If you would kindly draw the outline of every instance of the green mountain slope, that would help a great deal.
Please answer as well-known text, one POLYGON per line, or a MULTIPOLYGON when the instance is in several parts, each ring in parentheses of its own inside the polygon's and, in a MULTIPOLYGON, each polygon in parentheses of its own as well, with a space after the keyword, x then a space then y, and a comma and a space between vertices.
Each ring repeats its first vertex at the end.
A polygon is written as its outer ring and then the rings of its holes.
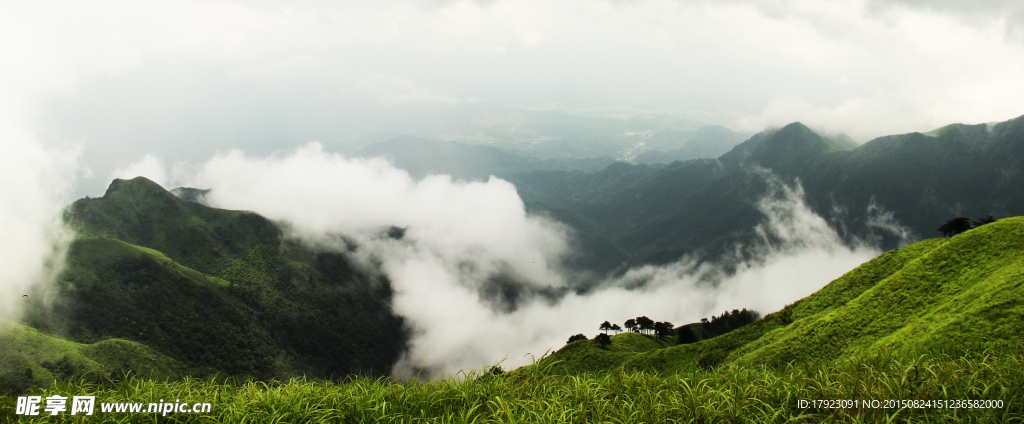
POLYGON ((158 380, 178 377, 188 370, 182 364, 142 344, 121 339, 109 339, 91 344, 82 344, 69 341, 44 333, 30 327, 3 320, 0 324, 0 393, 10 390, 21 391, 28 387, 48 385, 58 378, 86 378, 95 381, 103 379, 118 379, 129 373, 158 380))
MULTIPOLYGON (((602 349, 594 342, 572 343, 545 360, 559 373, 597 372, 620 368, 670 372, 727 365, 781 365, 871 357, 896 352, 915 354, 947 353, 956 355, 1018 348, 1024 325, 1024 216, 1000 220, 948 239, 931 239, 888 252, 848 273, 817 292, 759 321, 724 335, 696 343, 637 353, 602 349)), ((612 337, 614 348, 625 335, 612 337)))
POLYGON ((215 209, 176 197, 142 177, 131 180, 115 180, 103 198, 81 199, 68 208, 65 219, 79 233, 68 252, 67 265, 57 284, 57 299, 50 307, 30 307, 25 320, 34 327, 85 344, 115 337, 140 342, 190 367, 196 373, 216 372, 265 378, 301 375, 329 378, 358 373, 385 376, 404 349, 407 337, 401 318, 393 314, 390 307, 391 288, 386 280, 359 272, 344 254, 312 251, 287 238, 276 225, 255 213, 215 209))
POLYGON ((96 237, 111 238, 160 251, 186 266, 211 275, 219 275, 235 260, 244 256, 257 245, 279 245, 282 234, 280 230, 268 220, 252 212, 219 210, 180 199, 144 177, 130 180, 114 179, 103 197, 79 199, 68 208, 65 219, 81 237, 96 237))
POLYGON ((76 240, 69 251, 66 270, 61 282, 61 301, 48 312, 47 321, 60 324, 40 327, 54 329, 76 341, 93 342, 113 337, 138 341, 196 367, 204 367, 233 374, 273 375, 273 363, 268 360, 276 355, 270 335, 265 331, 253 331, 247 329, 262 329, 253 312, 245 303, 231 295, 227 281, 205 275, 175 262, 157 251, 129 244, 114 239, 88 238, 76 240))

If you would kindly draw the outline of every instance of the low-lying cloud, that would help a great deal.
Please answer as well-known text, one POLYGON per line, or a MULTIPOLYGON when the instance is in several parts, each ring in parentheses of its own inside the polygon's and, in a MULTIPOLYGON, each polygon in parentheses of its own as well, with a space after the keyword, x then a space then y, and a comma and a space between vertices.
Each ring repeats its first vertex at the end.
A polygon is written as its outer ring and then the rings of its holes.
POLYGON ((600 288, 581 295, 565 289, 572 276, 561 265, 568 252, 568 232, 556 222, 528 214, 513 185, 493 177, 485 182, 461 182, 446 176, 429 176, 419 181, 381 159, 349 159, 311 144, 286 154, 255 158, 238 151, 221 154, 201 165, 189 185, 214 188, 205 199, 215 207, 251 210, 287 224, 294 235, 316 245, 342 248, 340 235, 361 246, 356 253, 367 264, 375 263, 394 285, 393 309, 407 319, 414 332, 409 351, 394 370, 400 376, 424 375, 445 376, 466 369, 478 369, 506 358, 505 367, 529 364, 528 352, 538 356, 563 345, 568 336, 576 333, 595 334, 602 321, 620 322, 641 315, 682 325, 728 309, 749 307, 766 314, 809 294, 880 252, 866 245, 849 246, 805 204, 801 186, 790 187, 763 171, 773 190, 757 204, 766 219, 756 230, 760 237, 753 247, 754 259, 732 264, 728 273, 718 264, 698 264, 686 258, 669 266, 644 266, 598 284, 600 288), (487 288, 498 277, 523 294, 510 301, 487 296, 487 288), (401 240, 381 235, 390 225, 407 229, 401 240))
POLYGON ((36 139, 33 133, 24 131, 0 118, 0 139, 4 139, 4 148, 0 158, 0 218, 0 310, 0 319, 19 319, 29 299, 25 296, 48 296, 47 284, 60 272, 65 251, 72 235, 61 221, 60 213, 68 198, 78 165, 79 147, 61 148, 47 147, 36 139))
POLYGON ((146 154, 143 158, 124 167, 115 169, 110 176, 114 179, 130 179, 140 175, 144 175, 153 182, 166 187, 168 182, 168 174, 161 160, 153 154, 146 154))

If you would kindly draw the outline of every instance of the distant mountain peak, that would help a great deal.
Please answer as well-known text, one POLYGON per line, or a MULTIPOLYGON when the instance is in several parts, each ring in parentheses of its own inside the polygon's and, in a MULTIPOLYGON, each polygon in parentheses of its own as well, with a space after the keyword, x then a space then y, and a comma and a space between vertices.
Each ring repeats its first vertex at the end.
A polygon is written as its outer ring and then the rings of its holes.
POLYGON ((817 135, 814 131, 802 123, 797 121, 789 124, 785 126, 778 130, 775 134, 778 135, 782 134, 791 135, 808 133, 812 134, 817 135))
POLYGON ((166 193, 166 190, 158 184, 144 177, 141 176, 130 179, 114 179, 108 187, 103 197, 119 192, 126 191, 138 193, 147 193, 151 194, 166 193))
POLYGON ((844 150, 845 148, 837 143, 821 136, 805 125, 799 122, 794 122, 780 129, 769 136, 757 149, 761 152, 771 152, 775 154, 801 154, 819 153, 832 150, 844 150))

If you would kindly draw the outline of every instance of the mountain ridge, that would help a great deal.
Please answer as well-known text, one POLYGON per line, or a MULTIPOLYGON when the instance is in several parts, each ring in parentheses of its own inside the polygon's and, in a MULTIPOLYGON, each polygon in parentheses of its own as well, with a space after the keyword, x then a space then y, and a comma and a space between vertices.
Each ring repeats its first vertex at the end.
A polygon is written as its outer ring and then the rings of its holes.
POLYGON ((184 364, 200 375, 215 372, 261 378, 300 376, 336 378, 355 373, 386 375, 405 349, 408 336, 403 321, 390 308, 391 287, 385 278, 364 273, 343 253, 314 251, 291 239, 272 222, 252 212, 217 209, 177 197, 142 176, 129 180, 113 180, 104 197, 79 199, 66 209, 65 220, 77 234, 68 251, 66 266, 55 287, 58 300, 48 307, 35 297, 25 322, 48 333, 68 336, 71 341, 90 343, 112 337, 141 342, 184 364))
POLYGON ((511 177, 526 201, 544 204, 594 221, 602 236, 631 255, 631 264, 671 262, 688 253, 714 260, 735 244, 752 240, 754 227, 764 219, 755 204, 770 192, 768 182, 758 169, 765 169, 785 185, 802 187, 807 204, 850 244, 867 241, 887 251, 913 240, 936 234, 935 228, 953 216, 1012 216, 1024 214, 1024 202, 1015 187, 1024 186, 1024 116, 994 125, 955 127, 932 136, 916 133, 879 137, 850 150, 798 123, 756 134, 717 159, 676 162, 656 169, 622 163, 616 165, 616 184, 608 185, 603 173, 534 172, 511 177))

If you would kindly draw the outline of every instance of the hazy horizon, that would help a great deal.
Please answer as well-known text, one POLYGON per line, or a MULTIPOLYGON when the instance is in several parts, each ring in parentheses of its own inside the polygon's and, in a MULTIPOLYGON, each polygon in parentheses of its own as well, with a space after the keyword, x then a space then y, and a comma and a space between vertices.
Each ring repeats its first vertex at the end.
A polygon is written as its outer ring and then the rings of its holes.
POLYGON ((847 133, 860 143, 881 135, 929 130, 948 124, 1002 121, 1024 114, 1017 101, 1024 92, 1024 6, 1011 1, 961 2, 878 1, 646 1, 554 2, 461 1, 293 2, 284 7, 265 2, 94 2, 87 5, 35 3, 4 7, 2 53, 13 66, 0 71, 5 134, 15 149, 27 142, 79 152, 74 189, 76 196, 101 194, 113 173, 151 154, 173 166, 176 162, 197 163, 234 148, 254 154, 280 152, 317 141, 329 149, 379 133, 444 138, 469 131, 480 113, 514 109, 622 119, 637 116, 659 116, 753 132, 798 121, 823 131, 847 133))

